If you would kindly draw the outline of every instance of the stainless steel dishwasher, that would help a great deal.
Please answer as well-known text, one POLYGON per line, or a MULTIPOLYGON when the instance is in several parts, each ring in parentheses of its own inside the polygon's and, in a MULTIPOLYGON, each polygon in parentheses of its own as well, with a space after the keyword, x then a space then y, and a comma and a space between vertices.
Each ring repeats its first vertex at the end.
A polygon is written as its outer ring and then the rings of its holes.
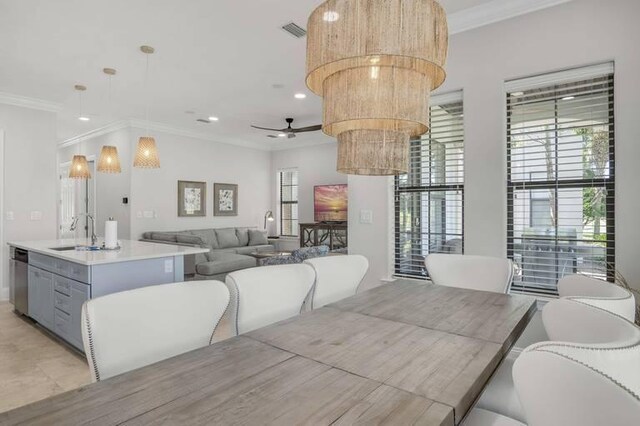
POLYGON ((15 310, 20 313, 25 315, 29 315, 28 298, 28 251, 26 250, 14 247, 10 247, 10 297, 11 301, 14 305, 15 310))

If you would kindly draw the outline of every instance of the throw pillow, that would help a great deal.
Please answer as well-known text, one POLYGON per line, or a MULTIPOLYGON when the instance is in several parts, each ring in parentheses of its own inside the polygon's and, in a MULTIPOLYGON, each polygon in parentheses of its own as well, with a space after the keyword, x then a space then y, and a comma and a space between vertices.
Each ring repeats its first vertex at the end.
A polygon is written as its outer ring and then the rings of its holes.
POLYGON ((240 245, 236 232, 235 228, 229 229, 216 229, 217 240, 220 248, 224 248, 239 247, 240 245))
POLYGON ((236 234, 239 241, 239 245, 242 246, 247 246, 249 243, 249 238, 248 229, 246 228, 236 228, 236 234))
POLYGON ((249 233, 249 246, 265 245, 269 244, 266 231, 254 230, 249 230, 248 235, 249 233))

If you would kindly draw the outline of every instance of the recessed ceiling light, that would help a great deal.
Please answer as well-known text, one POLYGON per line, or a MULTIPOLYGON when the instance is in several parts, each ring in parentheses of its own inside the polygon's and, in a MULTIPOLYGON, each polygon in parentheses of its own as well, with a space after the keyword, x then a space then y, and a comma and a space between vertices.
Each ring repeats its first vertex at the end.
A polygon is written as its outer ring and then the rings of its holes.
POLYGON ((567 101, 575 99, 575 96, 566 96, 568 97, 563 97, 562 99, 563 101, 567 101))
POLYGON ((214 116, 210 116, 208 119, 210 120, 208 121, 219 121, 219 118, 214 116))
POLYGON ((308 96, 306 94, 302 93, 298 93, 293 96, 297 99, 304 99, 308 96))
POLYGON ((279 133, 277 136, 281 138, 288 136, 284 133, 279 133))
POLYGON ((327 22, 334 22, 338 20, 340 16, 338 12, 334 11, 325 11, 323 15, 323 20, 327 22))
POLYGON ((513 92, 510 94, 512 97, 516 97, 521 96, 525 93, 521 91, 519 92, 513 92))
POLYGON ((81 121, 90 121, 90 118, 85 116, 81 116, 77 118, 81 121))

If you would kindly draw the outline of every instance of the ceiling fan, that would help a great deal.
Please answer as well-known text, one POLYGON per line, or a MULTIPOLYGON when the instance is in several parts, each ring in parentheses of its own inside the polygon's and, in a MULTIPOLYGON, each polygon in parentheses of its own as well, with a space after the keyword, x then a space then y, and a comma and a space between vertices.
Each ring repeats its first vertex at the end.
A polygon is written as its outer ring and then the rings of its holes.
POLYGON ((321 130, 323 125, 316 125, 300 128, 293 128, 292 124, 294 120, 293 118, 287 118, 284 120, 288 123, 288 127, 281 129, 267 128, 251 125, 251 127, 262 130, 265 130, 277 132, 279 133, 276 135, 267 135, 267 137, 274 138, 283 138, 285 137, 289 139, 295 138, 297 133, 311 132, 321 130))

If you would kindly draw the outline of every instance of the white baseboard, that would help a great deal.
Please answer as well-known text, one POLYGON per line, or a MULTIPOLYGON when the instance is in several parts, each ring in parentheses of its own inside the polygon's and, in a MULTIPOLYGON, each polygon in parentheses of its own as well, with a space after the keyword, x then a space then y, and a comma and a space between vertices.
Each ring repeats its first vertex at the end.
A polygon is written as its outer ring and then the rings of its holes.
POLYGON ((9 288, 0 288, 0 301, 9 301, 9 294, 10 296, 9 288))

